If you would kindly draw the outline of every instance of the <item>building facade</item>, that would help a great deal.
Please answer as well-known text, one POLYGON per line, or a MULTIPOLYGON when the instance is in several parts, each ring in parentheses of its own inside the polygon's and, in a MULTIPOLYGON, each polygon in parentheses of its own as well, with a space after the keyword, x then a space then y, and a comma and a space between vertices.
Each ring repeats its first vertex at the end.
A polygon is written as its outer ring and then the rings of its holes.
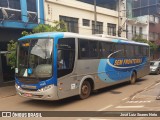
MULTIPOLYGON (((68 31, 85 35, 99 34, 103 34, 107 35, 116 36, 118 35, 118 29, 120 25, 124 29, 125 27, 125 23, 126 17, 125 12, 121 12, 120 13, 121 9, 126 9, 126 7, 125 0, 76 0, 70 0, 66 1, 62 0, 45 0, 45 15, 46 23, 52 25, 52 23, 55 19, 56 21, 63 20, 67 25, 68 31)), ((126 37, 126 33, 122 31, 122 37, 126 37)))
POLYGON ((127 19, 126 32, 126 37, 131 40, 137 37, 138 36, 139 36, 144 39, 149 40, 149 28, 148 19, 147 17, 149 16, 142 16, 144 17, 140 17, 133 19, 127 19))
MULTIPOLYGON (((133 38, 135 35, 139 35, 142 36, 143 39, 147 39, 149 41, 154 42, 159 45, 160 37, 160 1, 158 0, 127 0, 127 9, 126 13, 128 18, 127 26, 129 27, 130 25, 130 28, 127 33, 127 37, 133 38), (142 24, 139 24, 140 23, 142 24)), ((152 59, 156 59, 160 58, 160 54, 159 51, 157 51, 153 54, 152 55, 152 59)))
POLYGON ((16 41, 20 36, 21 38, 21 32, 25 30, 26 31, 30 31, 36 26, 39 24, 43 24, 44 22, 44 1, 42 0, 0 0, 0 83, 5 82, 7 82, 14 79, 14 72, 8 64, 7 61, 6 53, 7 49, 7 45, 10 40, 12 40, 16 41))
MULTIPOLYGON (((134 23, 130 24, 132 22, 127 22, 127 26, 132 26, 132 29, 130 33, 129 33, 129 30, 127 34, 132 34, 133 37, 137 31, 140 35, 142 33, 143 38, 145 38, 150 41, 153 42, 160 40, 160 28, 159 30, 160 22, 160 17, 159 15, 160 11, 159 0, 127 0, 127 12, 128 21, 135 21, 134 23), (141 22, 141 25, 138 23, 141 22), (134 29, 137 28, 138 28, 138 30, 134 29), (148 32, 145 31, 147 30, 148 32), (143 27, 142 25, 143 23, 143 27), (139 32, 140 30, 140 33, 139 32), (145 37, 146 36, 148 37, 145 37)), ((128 36, 130 35, 126 35, 128 36)))

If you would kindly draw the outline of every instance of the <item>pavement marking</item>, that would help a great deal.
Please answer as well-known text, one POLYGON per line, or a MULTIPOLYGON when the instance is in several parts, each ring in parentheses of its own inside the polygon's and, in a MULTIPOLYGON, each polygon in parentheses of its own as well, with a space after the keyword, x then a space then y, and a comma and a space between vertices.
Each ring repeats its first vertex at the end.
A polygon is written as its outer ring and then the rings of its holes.
POLYGON ((114 107, 117 108, 143 108, 145 106, 116 106, 118 107, 114 107))
POLYGON ((127 97, 121 100, 123 100, 123 101, 129 98, 127 97))
POLYGON ((75 119, 78 120, 84 120, 80 118, 77 118, 79 119, 75 119))
POLYGON ((125 103, 150 103, 152 101, 128 101, 125 103))
POLYGON ((104 111, 104 110, 109 108, 113 106, 114 105, 109 105, 105 107, 98 110, 96 111, 104 111))

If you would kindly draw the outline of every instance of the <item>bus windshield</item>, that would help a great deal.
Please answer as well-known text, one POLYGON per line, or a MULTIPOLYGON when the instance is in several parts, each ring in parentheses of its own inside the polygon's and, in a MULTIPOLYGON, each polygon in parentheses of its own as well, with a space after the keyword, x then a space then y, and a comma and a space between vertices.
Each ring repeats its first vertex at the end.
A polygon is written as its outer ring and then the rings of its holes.
POLYGON ((29 40, 19 41, 17 55, 17 65, 16 76, 21 77, 42 78, 46 78, 51 77, 53 72, 52 71, 52 55, 53 43, 53 39, 31 39, 33 40, 29 40))

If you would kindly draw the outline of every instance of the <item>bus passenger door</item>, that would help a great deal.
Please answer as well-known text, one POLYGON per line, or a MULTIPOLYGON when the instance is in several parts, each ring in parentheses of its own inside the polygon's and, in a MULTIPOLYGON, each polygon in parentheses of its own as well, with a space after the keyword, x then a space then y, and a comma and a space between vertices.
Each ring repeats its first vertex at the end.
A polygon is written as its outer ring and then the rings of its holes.
POLYGON ((73 77, 71 77, 74 73, 75 54, 75 38, 61 38, 63 39, 59 39, 58 43, 57 58, 57 76, 58 82, 57 80, 58 90, 58 94, 59 98, 63 98, 67 97, 72 96, 73 92, 71 91, 73 90, 75 86, 72 86, 73 83, 74 85, 74 81, 73 77))

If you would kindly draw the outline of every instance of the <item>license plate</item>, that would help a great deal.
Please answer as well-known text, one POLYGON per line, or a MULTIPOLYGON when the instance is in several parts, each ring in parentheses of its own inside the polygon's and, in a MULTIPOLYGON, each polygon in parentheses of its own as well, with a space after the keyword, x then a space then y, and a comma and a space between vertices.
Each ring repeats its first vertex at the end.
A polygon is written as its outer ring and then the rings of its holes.
POLYGON ((27 97, 31 97, 34 96, 30 93, 24 93, 24 96, 27 97))

